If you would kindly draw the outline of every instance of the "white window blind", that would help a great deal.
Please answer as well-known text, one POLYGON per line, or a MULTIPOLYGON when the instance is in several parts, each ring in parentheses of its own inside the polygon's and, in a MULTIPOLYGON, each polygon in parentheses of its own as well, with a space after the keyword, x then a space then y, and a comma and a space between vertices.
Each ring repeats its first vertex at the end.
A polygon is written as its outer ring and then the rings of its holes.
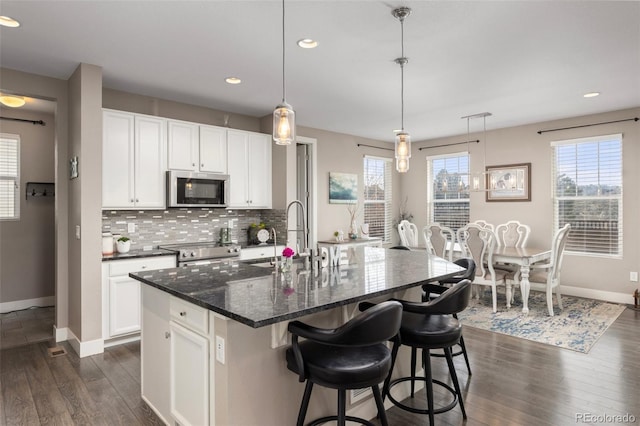
POLYGON ((621 258, 623 238, 622 197, 623 190, 622 175, 622 134, 617 134, 589 138, 552 142, 553 154, 553 169, 554 229, 559 229, 567 223, 572 224, 566 247, 567 251, 583 254, 621 258))
POLYGON ((19 194, 19 189, 20 175, 19 171, 20 157, 19 153, 20 143, 20 139, 18 135, 4 134, 0 134, 0 220, 11 220, 19 219, 19 209, 20 205, 19 194))
POLYGON ((392 219, 391 215, 392 189, 392 163, 391 159, 368 156, 364 156, 364 223, 369 224, 369 236, 382 238, 384 242, 391 242, 391 237, 392 219))
POLYGON ((465 152, 438 156, 427 157, 427 177, 428 181, 427 188, 428 217, 429 223, 436 222, 456 230, 469 222, 470 201, 469 196, 469 154, 465 152))

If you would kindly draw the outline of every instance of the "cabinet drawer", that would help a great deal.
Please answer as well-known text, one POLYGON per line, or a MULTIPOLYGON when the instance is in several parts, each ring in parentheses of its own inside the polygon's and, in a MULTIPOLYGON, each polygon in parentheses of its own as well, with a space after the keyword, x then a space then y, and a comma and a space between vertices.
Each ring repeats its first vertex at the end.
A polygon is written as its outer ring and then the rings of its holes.
POLYGON ((148 258, 112 261, 109 266, 109 276, 127 275, 132 272, 136 272, 146 270, 150 270, 168 268, 173 268, 176 264, 175 256, 170 255, 168 256, 152 257, 148 258))
MULTIPOLYGON (((274 249, 273 245, 265 245, 265 246, 245 248, 242 248, 240 252, 240 260, 248 260, 266 258, 270 258, 274 257, 274 249)), ((285 247, 284 245, 277 245, 275 249, 275 256, 281 256, 283 251, 285 247)))
POLYGON ((177 322, 197 332, 207 335, 208 333, 208 310, 173 296, 170 297, 170 316, 177 322))

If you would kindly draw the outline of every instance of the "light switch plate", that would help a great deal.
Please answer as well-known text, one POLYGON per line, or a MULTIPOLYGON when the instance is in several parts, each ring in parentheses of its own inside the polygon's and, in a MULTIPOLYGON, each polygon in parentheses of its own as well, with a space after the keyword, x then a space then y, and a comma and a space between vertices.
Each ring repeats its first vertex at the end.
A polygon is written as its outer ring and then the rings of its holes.
POLYGON ((76 225, 75 229, 75 233, 76 239, 80 240, 80 225, 76 225))
POLYGON ((630 281, 633 282, 638 282, 638 272, 630 272, 630 281))

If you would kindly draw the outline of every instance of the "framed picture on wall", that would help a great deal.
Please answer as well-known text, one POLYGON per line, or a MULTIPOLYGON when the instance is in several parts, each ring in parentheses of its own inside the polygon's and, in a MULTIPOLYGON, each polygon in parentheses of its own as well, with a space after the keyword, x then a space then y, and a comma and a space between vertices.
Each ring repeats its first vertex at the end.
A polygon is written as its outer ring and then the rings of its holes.
POLYGON ((516 164, 496 166, 486 166, 487 189, 486 196, 486 202, 499 201, 531 201, 531 163, 516 164))
POLYGON ((329 172, 329 202, 333 204, 351 204, 357 202, 357 187, 358 179, 357 174, 352 174, 336 172, 329 172))

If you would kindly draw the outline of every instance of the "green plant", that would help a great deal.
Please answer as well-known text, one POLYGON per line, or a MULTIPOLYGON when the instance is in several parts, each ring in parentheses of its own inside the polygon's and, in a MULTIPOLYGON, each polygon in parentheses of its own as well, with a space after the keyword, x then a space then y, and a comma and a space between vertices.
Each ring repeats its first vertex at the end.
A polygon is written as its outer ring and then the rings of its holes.
POLYGON ((333 235, 335 236, 333 237, 338 237, 339 236, 339 232, 337 231, 335 231, 333 235))
POLYGON ((130 240, 128 237, 123 236, 121 237, 116 241, 122 242, 126 242, 130 240))

